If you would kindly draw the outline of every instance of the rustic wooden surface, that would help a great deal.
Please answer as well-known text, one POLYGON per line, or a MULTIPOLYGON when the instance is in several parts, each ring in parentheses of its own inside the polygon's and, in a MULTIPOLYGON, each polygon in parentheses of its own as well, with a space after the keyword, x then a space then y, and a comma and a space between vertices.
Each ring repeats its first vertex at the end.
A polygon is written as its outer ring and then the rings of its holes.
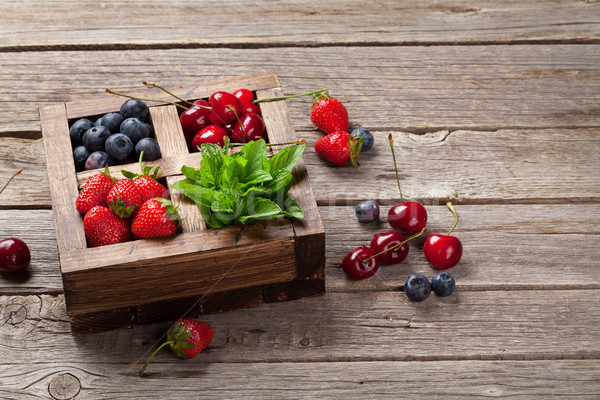
MULTIPOLYGON (((26 276, 0 276, 0 399, 319 398, 598 398, 600 394, 600 277, 598 241, 600 232, 600 3, 593 1, 433 1, 239 2, 213 2, 60 2, 0 1, 0 188, 17 169, 23 169, 0 195, 0 237, 17 236, 28 242, 33 261, 26 276), (102 96, 104 88, 138 90, 143 79, 171 85, 267 71, 276 71, 286 95, 327 87, 348 106, 352 127, 367 126, 376 136, 375 148, 362 156, 362 168, 331 168, 308 147, 305 159, 326 234, 325 296, 221 313, 218 297, 205 298, 209 315, 200 316, 216 328, 212 345, 194 360, 180 361, 166 351, 156 357, 143 380, 135 374, 160 339, 170 322, 73 338, 65 306, 37 107, 102 96), (405 196, 425 202, 430 215, 428 226, 432 231, 446 231, 453 221, 443 202, 453 200, 462 218, 456 231, 466 249, 461 263, 451 271, 458 283, 453 296, 412 303, 402 294, 402 283, 410 272, 433 274, 416 242, 403 265, 381 268, 374 278, 357 283, 347 280, 338 265, 346 252, 387 228, 385 213, 398 199, 386 136, 394 133, 405 196), (383 214, 380 223, 360 225, 353 218, 353 205, 367 197, 381 201, 383 214)), ((287 100, 294 129, 312 145, 319 136, 309 120, 310 98, 287 100)))

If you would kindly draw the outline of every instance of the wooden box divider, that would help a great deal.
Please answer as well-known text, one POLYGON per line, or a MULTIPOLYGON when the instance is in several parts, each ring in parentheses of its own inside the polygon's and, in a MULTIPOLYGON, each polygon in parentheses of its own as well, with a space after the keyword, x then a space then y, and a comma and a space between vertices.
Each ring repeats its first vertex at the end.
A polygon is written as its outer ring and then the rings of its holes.
MULTIPOLYGON (((172 185, 183 176, 180 169, 184 165, 199 168, 201 153, 189 153, 180 123, 177 106, 150 103, 150 118, 161 153, 161 159, 143 165, 159 166, 171 198, 178 208, 183 221, 179 233, 171 237, 135 241, 88 249, 83 231, 82 216, 75 211, 74 202, 85 181, 99 171, 75 172, 68 125, 81 117, 95 117, 119 109, 124 99, 106 95, 99 99, 82 100, 40 108, 40 117, 46 155, 49 182, 66 303, 73 334, 97 332, 182 317, 187 310, 193 315, 258 306, 265 302, 297 299, 324 293, 325 235, 304 162, 300 160, 294 170, 294 185, 289 192, 304 210, 305 218, 299 221, 285 218, 208 230, 196 205, 173 189, 172 185)), ((171 87, 170 91, 187 100, 206 98, 217 90, 232 92, 239 88, 246 88, 255 92, 258 99, 283 94, 275 72, 264 73, 171 87)), ((259 103, 266 128, 269 142, 288 142, 297 140, 284 100, 259 103)), ((139 164, 134 163, 109 167, 112 176, 122 178, 121 169, 139 172, 139 164)), ((132 95, 168 100, 173 99, 161 91, 148 89, 132 95)))

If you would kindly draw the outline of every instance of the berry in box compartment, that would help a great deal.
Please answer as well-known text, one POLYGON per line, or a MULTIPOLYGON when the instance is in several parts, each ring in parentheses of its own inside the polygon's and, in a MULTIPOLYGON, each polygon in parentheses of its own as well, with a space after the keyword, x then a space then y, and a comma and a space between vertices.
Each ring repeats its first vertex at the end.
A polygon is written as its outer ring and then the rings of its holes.
MULTIPOLYGON (((182 317, 185 309, 195 313, 212 313, 323 294, 325 290, 324 281, 325 235, 304 162, 300 159, 293 171, 294 183, 289 192, 304 211, 304 219, 283 218, 207 230, 196 205, 174 190, 171 185, 184 178, 180 170, 183 165, 199 166, 202 154, 189 152, 175 106, 148 102, 150 119, 162 158, 141 164, 159 166, 171 199, 177 206, 182 220, 181 232, 169 237, 139 240, 92 248, 87 248, 81 216, 74 207, 75 199, 86 180, 99 170, 75 172, 69 128, 69 122, 113 112, 124 102, 120 97, 101 94, 97 99, 77 101, 39 108, 66 305, 73 334, 103 331, 163 320, 172 320, 182 317)), ((185 99, 203 99, 218 91, 233 92, 241 87, 253 91, 259 99, 280 96, 282 91, 276 73, 266 73, 229 78, 172 87, 168 89, 185 99)), ((266 139, 271 143, 283 143, 297 140, 284 100, 261 103, 261 112, 266 128, 266 139)), ((121 170, 139 171, 137 163, 108 167, 112 176, 122 179, 121 170)), ((171 100, 168 94, 155 93, 152 97, 158 100, 171 100)), ((147 97, 147 90, 138 94, 147 97)))

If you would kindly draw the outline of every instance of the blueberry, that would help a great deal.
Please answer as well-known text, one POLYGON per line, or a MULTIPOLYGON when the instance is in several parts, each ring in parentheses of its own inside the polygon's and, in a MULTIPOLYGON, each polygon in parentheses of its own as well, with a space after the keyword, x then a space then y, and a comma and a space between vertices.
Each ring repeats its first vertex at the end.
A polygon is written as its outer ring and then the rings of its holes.
POLYGON ((81 138, 86 131, 94 126, 94 123, 88 119, 84 118, 76 121, 72 124, 69 130, 71 140, 73 148, 79 146, 83 143, 81 138))
POLYGON ((100 124, 108 128, 112 134, 120 132, 120 126, 124 119, 121 114, 112 112, 113 113, 108 113, 104 115, 101 119, 100 124))
POLYGON ((148 129, 148 137, 153 137, 154 135, 154 129, 152 125, 146 122, 144 122, 144 124, 148 129))
POLYGON ((107 165, 113 165, 113 161, 109 158, 108 154, 102 151, 95 151, 89 155, 85 163, 85 169, 88 170, 94 169, 103 168, 107 165))
POLYGON ((351 133, 351 136, 355 137, 364 137, 364 141, 361 150, 361 152, 365 152, 371 149, 374 143, 374 138, 373 136, 367 129, 363 128, 356 128, 358 129, 354 129, 351 133))
POLYGON ((436 295, 440 297, 444 297, 448 296, 454 292, 455 286, 455 281, 453 277, 449 273, 445 272, 440 272, 433 277, 431 283, 432 288, 436 295))
POLYGON ((143 160, 148 161, 153 161, 161 157, 159 146, 155 139, 151 138, 143 138, 136 144, 135 149, 138 160, 142 151, 144 152, 143 156, 143 160))
POLYGON ((356 206, 355 211, 356 216, 359 222, 364 223, 371 222, 375 220, 379 217, 380 211, 378 204, 372 200, 363 201, 356 206))
POLYGON ((94 123, 94 126, 101 126, 102 124, 102 117, 100 117, 96 119, 94 123))
POLYGON ((80 171, 84 170, 86 161, 89 155, 90 155, 89 151, 85 148, 86 147, 82 145, 77 147, 76 147, 73 152, 74 161, 75 163, 76 171, 80 171))
POLYGON ((146 121, 149 112, 147 105, 143 101, 134 99, 130 99, 125 101, 120 108, 120 113, 124 119, 131 118, 136 118, 142 121, 146 121))
POLYGON ((429 281, 426 277, 421 274, 412 274, 407 277, 405 282, 404 289, 405 293, 410 300, 415 301, 423 301, 430 295, 431 291, 431 285, 429 281))
POLYGON ((83 145, 91 152, 100 151, 104 150, 104 146, 106 141, 111 134, 107 127, 101 126, 94 126, 86 131, 83 135, 83 145))
POLYGON ((132 142, 129 137, 121 133, 117 133, 112 135, 106 140, 105 147, 106 152, 110 158, 116 161, 121 162, 126 160, 133 154, 134 150, 134 146, 132 142))
POLYGON ((120 133, 124 134, 130 138, 133 144, 135 144, 141 140, 141 139, 149 136, 149 132, 147 127, 140 120, 136 118, 127 118, 121 123, 120 128, 120 133))

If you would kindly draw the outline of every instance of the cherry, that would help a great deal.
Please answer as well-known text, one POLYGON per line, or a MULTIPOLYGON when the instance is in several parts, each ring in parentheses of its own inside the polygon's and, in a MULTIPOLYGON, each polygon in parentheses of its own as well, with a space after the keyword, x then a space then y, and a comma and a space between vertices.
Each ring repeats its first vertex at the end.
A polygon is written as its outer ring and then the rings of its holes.
POLYGON ((426 226, 427 220, 427 211, 421 203, 414 201, 404 201, 401 190, 397 166, 393 144, 392 134, 389 134, 388 138, 393 157, 396 176, 401 202, 390 208, 388 215, 388 222, 392 228, 402 233, 410 235, 419 232, 426 226))
POLYGON ((217 145, 221 147, 225 147, 225 140, 228 136, 226 130, 222 127, 215 125, 209 125, 197 133, 192 140, 192 146, 194 151, 198 151, 198 147, 205 143, 212 143, 217 145))
POLYGON ((259 115, 252 113, 247 113, 242 116, 239 122, 234 125, 232 136, 232 142, 239 143, 243 143, 264 138, 265 134, 265 125, 263 119, 259 115))
POLYGON ((406 243, 398 247, 401 243, 406 241, 406 238, 398 232, 394 231, 387 232, 379 233, 374 235, 369 246, 377 253, 381 253, 377 258, 380 264, 389 265, 400 263, 407 257, 409 251, 409 247, 406 243), (397 248, 395 250, 391 250, 384 253, 381 252, 392 248, 393 247, 397 248))
POLYGON ((455 222, 453 226, 446 235, 434 234, 429 236, 425 241, 423 249, 425 257, 432 266, 439 270, 443 270, 451 268, 459 262, 462 256, 462 244, 460 240, 454 236, 450 236, 458 222, 458 215, 454 207, 451 202, 447 202, 447 207, 452 211, 455 216, 455 222))
MULTIPOLYGON (((192 106, 182 113, 180 117, 180 122, 182 126, 183 130, 185 134, 194 135, 204 128, 210 124, 209 116, 211 112, 209 109, 201 107, 194 107, 192 106)), ((197 100, 193 104, 209 107, 210 105, 209 103, 203 100, 197 100)))
POLYGON ((352 280, 362 280, 373 276, 380 266, 373 250, 368 247, 363 245, 356 248, 346 255, 342 261, 342 269, 352 280))
POLYGON ((16 273, 24 270, 29 266, 31 257, 28 246, 21 240, 17 238, 6 238, 0 242, 0 272, 5 273, 16 273))
POLYGON ((239 99, 242 104, 243 108, 245 108, 249 105, 252 105, 254 100, 255 100, 254 94, 249 90, 244 88, 236 90, 232 93, 232 94, 239 99))
POLYGON ((243 106, 239 99, 230 93, 222 91, 216 91, 209 98, 209 102, 212 108, 210 119, 213 124, 224 126, 236 122, 243 113, 243 106))

